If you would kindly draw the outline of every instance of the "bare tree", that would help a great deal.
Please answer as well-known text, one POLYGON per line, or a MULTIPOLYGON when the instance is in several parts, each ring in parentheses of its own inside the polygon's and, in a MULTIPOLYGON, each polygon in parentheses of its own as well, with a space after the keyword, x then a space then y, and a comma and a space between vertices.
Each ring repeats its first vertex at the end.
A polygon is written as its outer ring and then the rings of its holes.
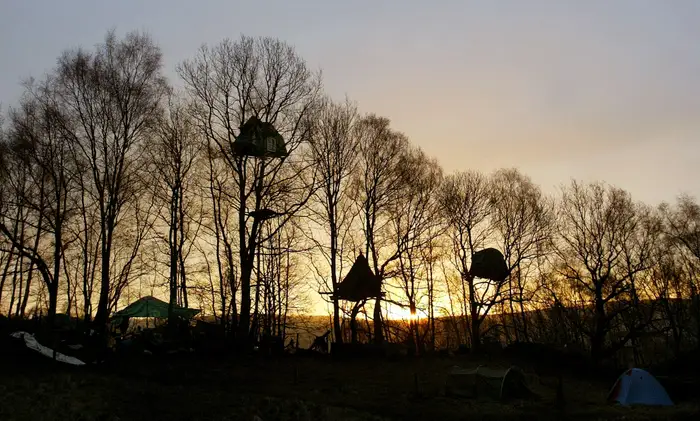
MULTIPOLYGON (((0 277, 0 302, 1 302, 7 281, 13 275, 12 288, 14 294, 17 273, 22 270, 24 255, 16 248, 16 244, 24 245, 27 236, 26 232, 30 217, 37 216, 31 214, 25 198, 32 195, 36 190, 30 181, 29 173, 31 169, 28 160, 20 159, 9 139, 2 143, 3 154, 2 159, 3 166, 2 170, 3 184, 0 193, 0 222, 2 226, 0 230, 1 250, 5 257, 5 261, 0 277)), ((40 238, 41 230, 37 228, 35 239, 40 238)), ((9 304, 8 315, 12 314, 12 303, 9 304)), ((27 282, 27 290, 31 284, 31 278, 27 282)), ((41 226, 34 221, 34 226, 41 226)), ((32 273, 30 266, 29 276, 32 273)))
MULTIPOLYGON (((389 208, 401 188, 401 163, 409 144, 406 136, 391 129, 389 120, 375 115, 369 115, 362 118, 356 126, 356 133, 359 143, 359 165, 354 180, 356 201, 360 209, 360 218, 365 239, 365 254, 371 262, 374 273, 381 279, 388 278, 390 266, 399 256, 399 250, 390 230, 389 208)), ((381 304, 381 296, 375 300, 374 315, 374 341, 380 345, 383 341, 383 334, 381 304)), ((356 306, 355 314, 360 307, 356 306)))
POLYGON ((683 334, 686 330, 695 336, 696 343, 700 343, 700 281, 698 277, 700 270, 700 208, 695 199, 686 195, 679 197, 674 207, 664 203, 660 208, 663 220, 666 247, 663 251, 665 265, 664 280, 669 285, 661 285, 660 291, 665 292, 665 308, 668 319, 673 329, 675 342, 679 353, 683 334), (690 308, 686 309, 684 300, 690 300, 690 308))
POLYGON ((441 208, 448 225, 447 231, 453 245, 452 264, 460 275, 465 331, 470 333, 472 347, 477 350, 481 343, 482 325, 491 309, 502 301, 501 291, 503 284, 487 280, 480 280, 471 275, 470 268, 472 257, 478 250, 484 247, 492 234, 493 228, 491 219, 492 211, 489 179, 476 172, 461 172, 447 177, 440 191, 441 208))
POLYGON ((236 209, 238 213, 238 249, 240 272, 240 313, 237 336, 239 345, 250 345, 251 305, 251 278, 254 268, 257 247, 261 242, 261 219, 253 217, 263 209, 269 209, 282 218, 282 222, 288 221, 309 199, 312 183, 302 176, 311 167, 294 152, 310 138, 310 119, 317 104, 321 88, 320 74, 311 72, 305 62, 288 44, 273 38, 252 38, 243 36, 237 41, 226 40, 212 48, 205 46, 200 49, 196 57, 181 64, 178 71, 193 99, 193 110, 197 122, 209 142, 217 148, 221 158, 234 173, 237 186, 236 209), (252 115, 263 122, 272 124, 284 137, 288 156, 279 160, 257 159, 236 152, 235 143, 243 125, 252 115), (300 200, 283 200, 296 195, 300 200))
MULTIPOLYGON (((4 223, 0 222, 0 232, 8 238, 20 255, 30 260, 30 273, 35 265, 41 275, 48 293, 48 318, 51 323, 57 311, 61 265, 65 243, 63 239, 64 225, 71 211, 70 196, 74 187, 70 164, 71 159, 65 135, 67 121, 56 106, 51 79, 39 85, 28 83, 27 90, 19 108, 11 114, 12 136, 15 152, 18 158, 26 163, 27 172, 33 185, 39 188, 39 195, 32 194, 16 198, 21 200, 38 215, 38 223, 33 227, 36 234, 33 247, 24 243, 24 235, 17 237, 7 227, 4 223), (43 254, 39 252, 39 240, 42 230, 51 234, 53 247, 50 259, 45 259, 43 254)), ((28 284, 25 293, 29 291, 28 284)))
POLYGON ((508 300, 510 316, 515 324, 514 329, 515 339, 528 341, 528 319, 526 313, 526 303, 530 302, 535 292, 536 282, 527 282, 531 275, 536 274, 536 259, 544 255, 550 242, 553 225, 553 204, 544 197, 539 188, 526 176, 514 169, 499 170, 492 176, 491 189, 492 217, 495 235, 506 260, 510 274, 508 281, 508 300), (517 304, 521 319, 518 321, 514 305, 517 304))
POLYGON ((238 317, 237 293, 240 287, 238 280, 239 267, 235 259, 236 251, 234 242, 238 219, 234 210, 233 200, 227 192, 236 188, 232 175, 220 161, 216 146, 208 142, 205 146, 207 162, 208 198, 211 204, 209 220, 204 222, 204 227, 214 238, 214 244, 206 243, 202 245, 202 253, 206 256, 204 248, 213 247, 215 251, 216 267, 216 273, 219 281, 217 294, 219 303, 220 319, 225 331, 230 327, 237 327, 238 317), (227 323, 230 317, 232 326, 227 323))
MULTIPOLYGON (((342 260, 345 241, 352 226, 356 212, 351 205, 350 188, 351 177, 356 168, 358 159, 358 142, 354 131, 358 116, 356 106, 347 100, 343 103, 337 103, 327 100, 320 111, 311 146, 311 156, 318 173, 319 185, 310 208, 311 218, 322 229, 324 241, 316 239, 312 229, 309 235, 329 268, 329 272, 318 269, 317 271, 323 279, 322 288, 331 293, 335 291, 340 281, 339 277, 342 272, 342 260), (327 280, 330 275, 330 284, 327 280)), ((333 298, 333 324, 335 341, 342 343, 342 333, 340 321, 340 306, 338 298, 333 298)))
MULTIPOLYGON (((87 177, 78 175, 76 179, 78 191, 76 199, 76 211, 80 216, 72 219, 68 225, 69 234, 75 241, 75 247, 65 253, 72 253, 66 260, 66 267, 73 267, 74 279, 79 280, 76 284, 76 290, 80 288, 82 300, 81 311, 85 322, 89 322, 93 314, 93 297, 96 273, 100 260, 99 222, 100 224, 99 210, 93 203, 89 187, 90 181, 87 177)), ((83 174, 82 170, 85 168, 80 159, 74 154, 76 174, 83 174)))
POLYGON ((576 327, 590 340, 591 354, 594 361, 600 361, 640 333, 651 320, 641 320, 641 325, 627 326, 620 340, 609 336, 625 312, 638 306, 638 278, 654 266, 653 255, 654 231, 640 208, 633 203, 629 194, 621 189, 609 187, 601 183, 582 184, 574 180, 568 188, 564 189, 558 213, 558 234, 555 244, 556 268, 575 303, 559 301, 570 318, 575 318, 576 327))
POLYGON ((186 253, 186 241, 192 241, 190 229, 191 217, 190 197, 193 184, 191 177, 202 142, 198 138, 199 133, 187 110, 172 93, 168 99, 168 106, 157 128, 154 144, 149 147, 149 153, 156 180, 154 194, 158 201, 164 205, 163 210, 168 210, 162 217, 168 229, 167 239, 169 262, 169 320, 174 326, 173 309, 176 304, 188 306, 186 267, 185 263, 186 253))
POLYGON ((142 246, 148 244, 153 249, 157 249, 153 243, 158 240, 152 236, 157 218, 156 205, 157 200, 149 191, 146 184, 148 179, 140 175, 132 179, 133 194, 139 198, 127 201, 121 211, 120 222, 124 228, 114 232, 110 269, 110 289, 108 297, 108 312, 116 311, 123 292, 136 280, 155 270, 158 266, 155 260, 142 253, 142 246))
POLYGON ((290 314, 302 314, 308 304, 306 286, 303 278, 305 274, 300 263, 300 251, 301 228, 296 223, 288 223, 281 229, 276 229, 273 224, 277 221, 268 221, 265 230, 276 233, 272 236, 268 236, 265 244, 261 245, 259 257, 261 259, 257 276, 260 287, 255 290, 259 292, 259 307, 256 313, 258 320, 263 319, 260 323, 262 338, 278 337, 284 341, 290 322, 290 314))
POLYGON ((73 145, 87 169, 92 197, 99 211, 101 278, 99 300, 94 322, 97 329, 101 332, 106 328, 110 306, 110 279, 114 239, 124 204, 137 199, 132 188, 137 181, 138 163, 142 150, 142 143, 150 134, 158 115, 161 100, 168 86, 161 73, 162 55, 160 50, 147 35, 133 32, 120 40, 113 31, 108 33, 103 44, 99 45, 93 53, 81 49, 68 51, 60 58, 58 68, 58 82, 62 108, 75 121, 76 129, 72 134, 73 145))
MULTIPOLYGON (((440 314, 451 314, 441 310, 440 302, 444 292, 439 286, 439 275, 445 275, 444 271, 440 272, 441 267, 440 264, 444 262, 445 257, 447 251, 445 234, 446 226, 438 208, 434 210, 433 218, 438 219, 434 223, 429 225, 426 235, 428 240, 421 249, 421 258, 424 264, 424 272, 426 284, 428 314, 427 312, 429 326, 431 351, 435 351, 438 344, 437 341, 436 321, 440 314)), ((444 320, 440 324, 444 332, 446 324, 444 320)))
POLYGON ((391 228, 397 245, 398 255, 398 274, 399 286, 407 300, 411 315, 410 326, 411 338, 416 347, 416 351, 422 351, 423 340, 419 337, 417 310, 427 287, 426 282, 430 275, 428 263, 422 259, 427 248, 431 247, 439 232, 436 228, 441 224, 438 214, 438 203, 434 194, 440 187, 442 172, 438 163, 428 158, 422 150, 412 147, 404 154, 400 167, 399 192, 389 207, 391 215, 391 228))

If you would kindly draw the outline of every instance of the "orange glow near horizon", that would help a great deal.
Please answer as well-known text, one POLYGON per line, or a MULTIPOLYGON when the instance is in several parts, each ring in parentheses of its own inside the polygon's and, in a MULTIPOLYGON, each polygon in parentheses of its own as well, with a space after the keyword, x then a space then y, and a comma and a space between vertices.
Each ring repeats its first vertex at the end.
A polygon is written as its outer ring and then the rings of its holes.
POLYGON ((387 315, 389 320, 412 321, 418 321, 423 318, 419 312, 412 313, 408 307, 402 307, 391 304, 388 304, 388 308, 386 309, 387 315))

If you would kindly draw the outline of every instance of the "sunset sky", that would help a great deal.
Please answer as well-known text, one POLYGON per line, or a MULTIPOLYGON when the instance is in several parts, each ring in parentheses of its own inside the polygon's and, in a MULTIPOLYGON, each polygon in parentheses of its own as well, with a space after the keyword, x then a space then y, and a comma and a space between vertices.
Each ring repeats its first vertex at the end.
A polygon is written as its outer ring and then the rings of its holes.
POLYGON ((4 110, 15 103, 21 92, 20 81, 29 76, 42 77, 64 49, 81 45, 88 47, 101 42, 107 30, 114 27, 120 36, 133 29, 148 31, 163 49, 167 74, 176 85, 180 83, 174 71, 176 64, 194 55, 201 43, 214 44, 229 36, 274 36, 293 44, 313 68, 323 69, 326 90, 339 100, 346 94, 358 103, 361 110, 390 117, 394 126, 439 160, 447 171, 472 168, 488 172, 504 167, 518 167, 549 192, 572 178, 607 181, 630 191, 636 199, 656 204, 685 192, 700 197, 700 2, 691 0, 657 1, 534 1, 381 0, 369 1, 227 1, 223 0, 79 1, 0 0, 0 101, 4 110))
POLYGON ((294 44, 311 66, 323 69, 327 91, 339 98, 347 93, 363 110, 391 117, 393 124, 450 170, 473 168, 489 172, 500 167, 518 167, 549 191, 572 178, 602 179, 630 190, 636 199, 654 202, 672 199, 681 192, 700 195, 700 181, 697 168, 700 161, 700 2, 691 0, 657 1, 461 1, 451 0, 419 1, 320 1, 237 1, 223 0, 97 1, 18 1, 0 1, 0 100, 4 109, 18 99, 20 79, 30 75, 39 76, 52 67, 61 50, 78 45, 91 46, 101 41, 107 29, 114 27, 120 35, 134 29, 148 30, 163 48, 167 72, 175 82, 174 66, 192 55, 202 43, 216 43, 226 37, 273 35, 294 44))

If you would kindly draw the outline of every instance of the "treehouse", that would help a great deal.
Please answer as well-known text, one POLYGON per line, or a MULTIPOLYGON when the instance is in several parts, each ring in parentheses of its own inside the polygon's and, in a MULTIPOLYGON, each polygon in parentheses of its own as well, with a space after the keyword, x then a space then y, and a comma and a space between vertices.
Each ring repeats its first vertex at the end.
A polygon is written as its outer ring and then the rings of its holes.
POLYGON ((236 155, 241 155, 262 158, 282 158, 288 156, 288 152, 283 138, 271 123, 264 122, 255 116, 253 116, 242 125, 239 134, 236 138, 233 145, 233 150, 236 155))
POLYGON ((367 259, 363 254, 359 254, 350 270, 341 283, 337 287, 333 295, 337 299, 356 302, 362 301, 371 298, 377 298, 383 296, 381 289, 381 279, 372 272, 367 259))
POLYGON ((491 280, 495 282, 502 282, 508 277, 509 273, 508 266, 502 253, 498 250, 494 248, 487 248, 474 253, 472 260, 470 271, 469 270, 471 276, 491 280))
POLYGON ((282 215, 282 213, 277 212, 273 210, 266 208, 255 210, 256 211, 250 211, 248 214, 255 219, 263 221, 271 219, 282 215))

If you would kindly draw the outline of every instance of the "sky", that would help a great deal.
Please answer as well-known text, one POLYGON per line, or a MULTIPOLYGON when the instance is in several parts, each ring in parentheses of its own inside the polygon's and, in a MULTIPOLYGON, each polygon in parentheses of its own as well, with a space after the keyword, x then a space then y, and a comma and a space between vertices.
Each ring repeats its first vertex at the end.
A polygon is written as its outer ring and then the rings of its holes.
POLYGON ((5 110, 19 98, 21 80, 29 76, 40 77, 52 68, 63 49, 100 43, 108 29, 114 28, 120 36, 133 29, 148 31, 163 49, 167 73, 177 85, 176 64, 194 55, 199 46, 245 35, 277 37, 294 45, 311 67, 323 69, 326 91, 340 100, 346 95, 357 102, 361 110, 390 117, 394 127, 441 162, 446 171, 473 169, 490 172, 503 167, 517 167, 550 193, 572 178, 588 181, 603 180, 632 192, 633 198, 651 203, 674 200, 679 193, 700 194, 700 2, 692 0, 543 1, 393 0, 316 1, 136 0, 0 0, 0 102, 5 110))

